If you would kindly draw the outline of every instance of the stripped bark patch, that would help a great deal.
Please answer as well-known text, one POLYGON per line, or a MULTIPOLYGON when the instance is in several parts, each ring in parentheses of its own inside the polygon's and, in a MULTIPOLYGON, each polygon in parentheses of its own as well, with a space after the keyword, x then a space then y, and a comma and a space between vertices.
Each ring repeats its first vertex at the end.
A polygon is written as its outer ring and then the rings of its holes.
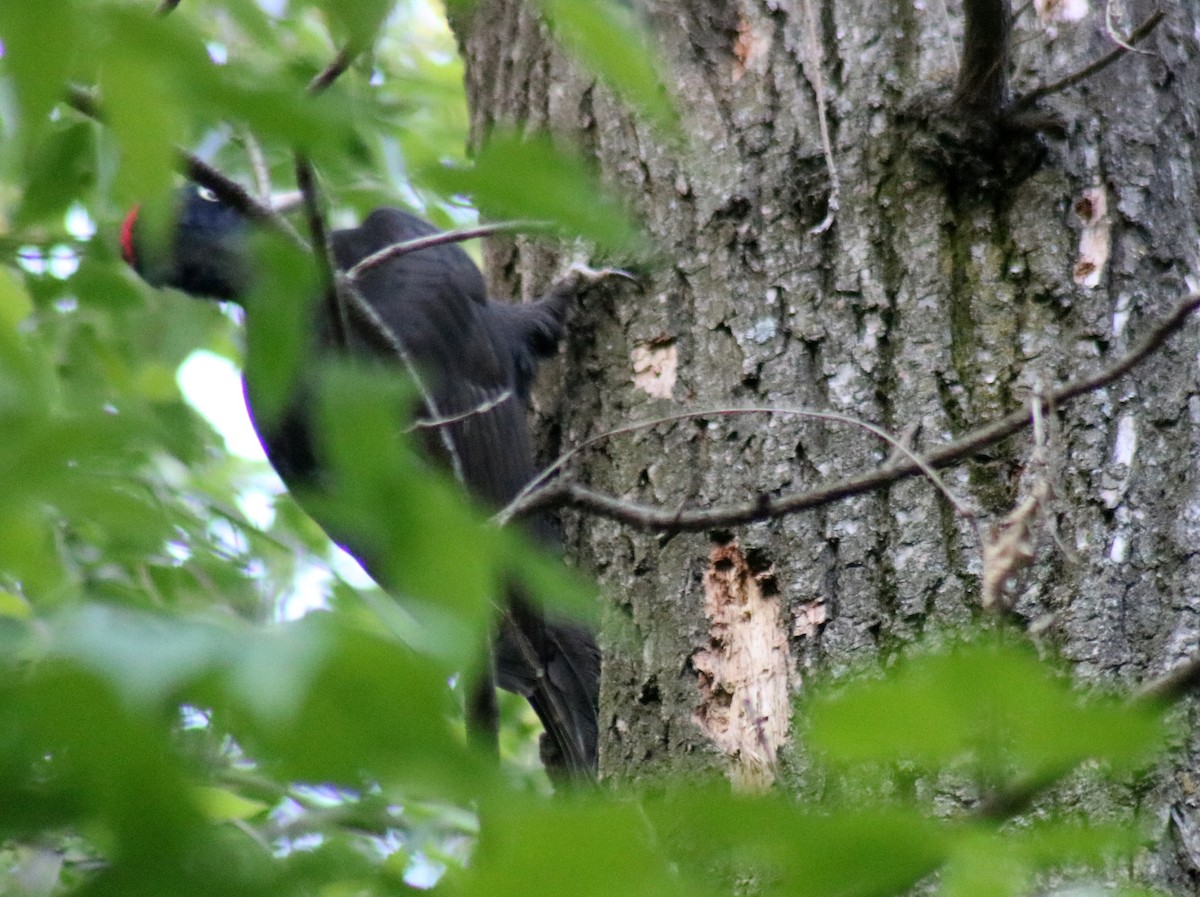
POLYGON ((1100 284, 1109 258, 1111 243, 1111 222, 1107 213, 1107 193, 1103 187, 1092 187, 1084 190, 1073 207, 1083 226, 1080 236, 1079 254, 1072 272, 1075 284, 1093 289, 1100 284))
POLYGON ((812 638, 817 636, 828 619, 828 610, 824 600, 808 602, 795 609, 793 613, 792 636, 798 638, 812 638))
POLYGON ((656 398, 671 399, 676 379, 677 349, 672 339, 640 344, 634 347, 631 353, 634 383, 637 388, 656 398))
POLYGON ((694 652, 692 662, 698 673, 702 701, 694 717, 698 725, 731 759, 729 776, 736 790, 753 792, 765 790, 774 782, 777 750, 787 739, 790 720, 789 681, 790 661, 786 626, 774 588, 763 589, 773 581, 772 570, 753 571, 735 541, 713 546, 704 580, 706 617, 710 620, 708 645, 694 652))
POLYGON ((734 52, 733 82, 737 83, 747 71, 763 74, 766 70, 772 42, 771 24, 767 22, 751 22, 744 9, 739 9, 737 35, 733 48, 734 52))
POLYGON ((1040 23, 1044 25, 1050 25, 1061 22, 1066 23, 1081 21, 1090 11, 1089 3, 1085 0, 1034 0, 1034 8, 1040 23))

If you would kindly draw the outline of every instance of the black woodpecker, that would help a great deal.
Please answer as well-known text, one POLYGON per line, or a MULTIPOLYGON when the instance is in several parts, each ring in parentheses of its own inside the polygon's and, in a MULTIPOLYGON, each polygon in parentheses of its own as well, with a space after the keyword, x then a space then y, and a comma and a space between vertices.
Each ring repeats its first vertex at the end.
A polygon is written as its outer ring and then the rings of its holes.
MULTIPOLYGON (((509 502, 536 475, 524 404, 540 360, 556 352, 573 297, 566 289, 529 304, 509 304, 488 299, 481 272, 457 243, 450 243, 399 256, 362 274, 357 283, 358 293, 403 345, 421 375, 438 417, 463 419, 445 425, 469 493, 488 507, 499 509, 509 502)), ((541 756, 555 780, 594 778, 596 767, 600 653, 591 631, 574 621, 546 616, 515 584, 508 589, 506 619, 500 624, 494 650, 497 685, 526 697, 544 725, 541 756)), ((120 232, 124 258, 149 284, 174 287, 194 296, 247 303, 251 285, 250 221, 202 187, 187 187, 179 195, 177 223, 159 258, 140 233, 137 208, 128 215, 120 232)), ((255 423, 267 454, 287 486, 302 498, 306 490, 319 489, 322 469, 321 447, 300 373, 298 388, 281 417, 268 428, 255 423)), ((334 231, 331 236, 336 264, 342 272, 386 246, 438 232, 432 225, 400 209, 373 210, 360 227, 334 231)), ((333 344, 326 302, 297 306, 312 309, 313 353, 331 355, 347 349, 333 344)), ((553 521, 541 514, 523 523, 533 540, 552 546, 558 539, 553 521)), ((348 349, 402 369, 399 360, 362 339, 347 339, 348 349)), ((379 570, 363 547, 344 544, 378 578, 379 570)), ((439 438, 426 438, 425 449, 444 463, 447 459, 439 438)))

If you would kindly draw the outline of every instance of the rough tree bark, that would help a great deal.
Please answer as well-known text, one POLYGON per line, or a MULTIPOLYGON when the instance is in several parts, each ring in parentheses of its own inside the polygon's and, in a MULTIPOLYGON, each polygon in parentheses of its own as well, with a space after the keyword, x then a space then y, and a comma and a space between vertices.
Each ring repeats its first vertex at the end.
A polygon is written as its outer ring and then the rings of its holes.
MULTIPOLYGON (((1195 144, 1200 113, 1200 7, 1177 3, 1136 53, 998 123, 971 116, 1055 80, 1113 49, 1102 5, 1077 22, 1041 21, 1030 6, 1015 19, 1008 79, 975 98, 958 78, 964 22, 959 5, 788 0, 643 0, 637 5, 665 62, 690 146, 669 147, 556 47, 528 3, 481 0, 454 24, 464 48, 475 145, 499 122, 552 131, 581 145, 659 245, 644 295, 594 296, 578 315, 567 353, 537 401, 547 458, 626 422, 689 410, 750 405, 832 410, 874 421, 926 451, 1120 356, 1183 296, 1200 264, 1200 165, 1195 144), (835 177, 823 151, 818 111, 823 95, 835 177)), ((811 789, 802 745, 789 740, 788 705, 815 669, 837 674, 869 658, 885 659, 929 630, 981 620, 981 548, 975 530, 926 479, 913 479, 802 514, 718 531, 658 534, 575 510, 563 512, 571 558, 601 581, 605 598, 602 773, 622 780, 721 769, 737 780, 811 789)), ((943 472, 950 489, 994 523, 1049 483, 1057 496, 1039 509, 1032 561, 1017 579, 1008 614, 1072 662, 1078 678, 1132 688, 1200 649, 1200 329, 1193 323, 1131 375, 1048 418, 1044 465, 1028 429, 943 472)), ((843 424, 761 414, 680 421, 608 440, 570 464, 570 473, 595 489, 668 508, 698 508, 799 491, 884 464, 889 446, 843 424)), ((1099 811, 1107 801, 1148 807, 1161 835, 1142 872, 1181 892, 1198 869, 1185 831, 1200 824, 1200 801, 1188 772, 1200 757, 1200 729, 1188 705, 1189 739, 1144 792, 1079 788, 1058 798, 1099 811)), ((559 262, 543 244, 519 241, 489 247, 489 276, 497 294, 535 296, 559 262)), ((1123 34, 1155 11, 1152 3, 1133 0, 1112 10, 1123 34)))

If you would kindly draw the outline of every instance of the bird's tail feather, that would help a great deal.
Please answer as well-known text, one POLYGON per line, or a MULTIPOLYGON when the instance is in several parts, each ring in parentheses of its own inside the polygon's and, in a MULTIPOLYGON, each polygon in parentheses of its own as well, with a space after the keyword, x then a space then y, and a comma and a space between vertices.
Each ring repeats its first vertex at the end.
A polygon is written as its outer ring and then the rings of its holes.
POLYGON ((545 728, 541 749, 542 761, 555 781, 595 779, 597 763, 600 653, 592 634, 585 626, 563 620, 540 621, 531 633, 524 614, 508 614, 497 643, 496 656, 497 684, 527 698, 545 728))

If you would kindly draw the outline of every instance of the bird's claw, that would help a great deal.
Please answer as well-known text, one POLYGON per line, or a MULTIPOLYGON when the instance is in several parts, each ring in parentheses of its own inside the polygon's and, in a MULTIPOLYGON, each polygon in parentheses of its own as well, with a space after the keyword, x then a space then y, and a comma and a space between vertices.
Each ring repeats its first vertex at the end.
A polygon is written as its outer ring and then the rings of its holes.
POLYGON ((576 261, 569 266, 563 276, 559 278, 559 282, 568 285, 576 290, 585 287, 592 287, 608 279, 619 278, 626 280, 640 287, 643 285, 641 279, 632 273, 624 269, 614 267, 594 268, 576 261))

